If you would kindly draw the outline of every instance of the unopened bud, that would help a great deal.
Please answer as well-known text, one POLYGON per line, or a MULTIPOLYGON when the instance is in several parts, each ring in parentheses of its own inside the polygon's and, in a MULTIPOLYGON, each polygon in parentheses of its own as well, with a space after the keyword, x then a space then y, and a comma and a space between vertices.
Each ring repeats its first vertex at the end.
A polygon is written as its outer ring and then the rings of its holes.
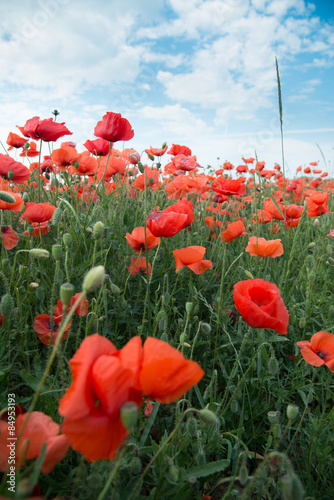
POLYGON ((207 323, 202 322, 201 325, 201 329, 204 334, 208 335, 211 331, 212 330, 210 325, 207 323))
POLYGON ((333 252, 333 248, 329 243, 326 247, 326 251, 328 255, 331 255, 333 252))
POLYGON ((25 203, 29 202, 29 197, 28 193, 24 192, 22 196, 22 198, 24 202, 25 203))
POLYGON ((315 228, 317 228, 319 225, 319 220, 317 217, 314 221, 314 223, 313 223, 315 228))
POLYGON ((41 259, 45 258, 49 258, 50 253, 46 250, 41 248, 34 248, 29 250, 29 254, 34 257, 37 258, 41 259))
POLYGON ((23 273, 24 275, 27 269, 27 266, 25 265, 19 265, 19 273, 22 277, 23 273))
POLYGON ((121 291, 119 287, 113 283, 110 286, 110 288, 111 292, 115 295, 120 295, 121 291))
POLYGON ((51 219, 51 225, 55 226, 59 225, 60 221, 61 221, 62 211, 60 207, 57 207, 53 214, 52 218, 51 219))
POLYGON ((70 244, 72 240, 71 234, 67 233, 66 232, 63 236, 63 241, 65 246, 68 247, 70 244))
POLYGON ((72 284, 68 283, 65 283, 60 286, 60 298, 65 309, 71 301, 74 293, 74 287, 72 284))
POLYGON ((219 419, 215 413, 214 413, 210 410, 206 408, 198 411, 198 415, 199 419, 205 423, 206 425, 211 426, 218 425, 219 423, 219 419))
POLYGON ((139 161, 137 164, 138 168, 141 173, 144 173, 144 168, 143 164, 139 161))
POLYGON ((231 401, 230 406, 230 410, 231 408, 232 413, 237 413, 239 409, 239 405, 237 399, 235 398, 234 397, 231 401))
POLYGON ((250 279, 254 279, 254 277, 250 271, 246 270, 244 270, 245 275, 250 279))
POLYGON ((292 422, 293 421, 297 418, 299 412, 299 408, 297 405, 293 404, 289 404, 287 407, 287 415, 288 419, 292 422))
POLYGON ((147 153, 150 160, 151 159, 153 162, 154 160, 154 155, 150 154, 152 153, 147 153))
POLYGON ((312 242, 307 245, 307 249, 311 249, 315 247, 316 243, 314 242, 312 242))
POLYGON ((166 140, 162 145, 161 149, 164 149, 166 146, 167 144, 166 140))
POLYGON ((328 261, 329 265, 334 266, 334 259, 332 257, 328 257, 327 263, 328 261))
POLYGON ((16 201, 14 197, 9 193, 4 191, 0 191, 0 201, 13 204, 16 201))
POLYGON ((279 364, 277 360, 274 356, 271 356, 268 361, 267 366, 268 372, 272 375, 276 375, 278 372, 279 368, 279 364))
POLYGON ((243 487, 247 484, 249 476, 248 470, 246 465, 244 464, 242 464, 239 470, 239 481, 242 487, 243 487))
POLYGON ((191 314, 191 313, 193 309, 193 303, 191 302, 186 302, 186 305, 185 306, 187 314, 191 314))
POLYGON ((0 310, 3 317, 8 317, 12 315, 14 308, 14 302, 12 297, 10 294, 6 294, 2 297, 0 305, 0 310))
POLYGON ((53 246, 52 244, 52 255, 55 260, 58 261, 61 259, 62 255, 62 245, 58 244, 54 244, 53 246))
POLYGON ((103 223, 104 222, 98 221, 94 224, 93 229, 93 237, 95 240, 101 238, 103 234, 104 228, 105 227, 103 223))
POLYGON ((8 171, 7 176, 8 180, 11 180, 13 178, 14 174, 14 172, 12 171, 8 171))
POLYGON ((34 290, 38 289, 39 285, 37 282, 31 282, 28 286, 30 290, 34 290))
POLYGON ((86 274, 86 275, 83 282, 83 286, 82 287, 83 291, 88 292, 92 291, 100 285, 102 281, 103 277, 105 273, 105 269, 104 266, 98 266, 93 268, 86 274))
POLYGON ((304 329, 306 325, 306 320, 305 318, 301 318, 299 321, 299 327, 300 329, 304 329))
POLYGON ((121 411, 120 411, 122 423, 129 433, 132 431, 137 421, 138 413, 138 409, 136 403, 132 402, 127 402, 121 407, 121 411))

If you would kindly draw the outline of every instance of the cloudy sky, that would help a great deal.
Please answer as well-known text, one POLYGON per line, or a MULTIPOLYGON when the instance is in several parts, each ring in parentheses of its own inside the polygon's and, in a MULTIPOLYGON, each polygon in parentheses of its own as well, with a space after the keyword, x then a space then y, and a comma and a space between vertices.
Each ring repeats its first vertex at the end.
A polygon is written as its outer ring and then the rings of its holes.
POLYGON ((14 128, 34 116, 49 118, 53 109, 60 110, 59 120, 64 121, 73 134, 71 138, 82 151, 85 139, 93 139, 93 129, 106 111, 119 112, 131 122, 136 136, 125 145, 141 151, 149 146, 160 147, 163 142, 188 145, 202 166, 217 165, 226 160, 238 165, 243 157, 254 156, 254 151, 270 170, 276 162, 282 164, 275 57, 279 64, 283 102, 284 147, 287 170, 293 174, 297 166, 319 160, 321 168, 325 168, 318 144, 332 170, 334 157, 334 104, 333 100, 334 62, 334 0, 219 0, 38 0, 24 0, 13 0, 0 3, 0 139, 5 142, 9 131, 19 132, 14 128))

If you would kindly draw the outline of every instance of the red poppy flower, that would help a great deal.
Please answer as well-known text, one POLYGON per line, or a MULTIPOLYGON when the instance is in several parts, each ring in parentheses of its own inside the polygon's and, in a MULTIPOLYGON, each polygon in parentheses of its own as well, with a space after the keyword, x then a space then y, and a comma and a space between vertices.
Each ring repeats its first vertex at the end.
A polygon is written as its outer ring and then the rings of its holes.
POLYGON ((40 154, 38 149, 37 148, 37 144, 35 143, 36 142, 30 141, 28 149, 24 148, 23 149, 19 156, 22 157, 36 157, 40 154))
POLYGON ((163 210, 163 213, 169 213, 173 212, 187 215, 187 219, 184 223, 182 228, 189 227, 192 223, 194 220, 193 204, 191 200, 189 201, 183 199, 167 207, 163 210))
POLYGON ((167 151, 168 147, 167 145, 163 148, 152 148, 152 146, 151 145, 149 149, 145 149, 146 153, 154 156, 158 156, 160 157, 167 151))
POLYGON ((14 148, 18 148, 22 147, 26 144, 27 140, 26 138, 22 138, 22 137, 14 133, 10 132, 7 138, 6 142, 10 147, 7 149, 10 150, 14 148))
POLYGON ((242 195, 246 193, 246 187, 244 181, 245 178, 241 177, 238 180, 226 179, 223 177, 219 177, 214 185, 213 184, 212 190, 219 194, 227 196, 236 195, 242 195))
POLYGON ((9 156, 0 153, 0 177, 4 178, 4 179, 8 180, 8 172, 12 172, 13 174, 11 178, 12 181, 18 184, 22 184, 30 178, 30 172, 28 168, 21 163, 16 161, 9 156))
POLYGON ((248 170, 246 165, 239 165, 238 167, 237 165, 236 171, 239 173, 247 173, 248 170))
POLYGON ((176 235, 181 229, 185 227, 184 225, 188 219, 188 215, 184 213, 170 212, 159 212, 154 210, 148 214, 147 219, 147 226, 150 230, 153 235, 159 237, 172 237, 176 235))
POLYGON ((306 199, 308 209, 307 211, 307 215, 312 218, 320 216, 326 213, 331 213, 327 206, 329 197, 329 193, 325 192, 315 191, 308 197, 306 199))
POLYGON ((333 238, 334 238, 334 229, 331 229, 328 235, 325 235, 333 238))
POLYGON ((246 164, 250 164, 248 163, 252 164, 255 160, 256 159, 252 157, 247 159, 243 158, 242 159, 246 164))
POLYGON ((197 275, 201 274, 212 267, 212 262, 208 260, 203 260, 204 255, 206 251, 205 247, 199 246, 188 246, 190 247, 173 250, 173 254, 175 259, 176 267, 176 271, 186 266, 190 268, 197 275))
MULTIPOLYGON (((76 314, 83 317, 87 315, 89 306, 88 299, 83 300, 83 298, 75 310, 75 314, 76 314)), ((57 302, 57 308, 54 309, 54 315, 57 316, 62 316, 63 312, 63 304, 60 298, 57 302)), ((67 312, 69 312, 74 304, 81 293, 76 293, 72 298, 72 302, 70 303, 68 307, 67 312)))
MULTIPOLYGON (((129 267, 127 268, 129 273, 132 275, 139 274, 137 273, 146 274, 147 272, 146 261, 146 257, 133 257, 135 258, 131 258, 131 263, 129 267)), ((152 268, 150 263, 148 263, 148 274, 149 280, 152 272, 152 268)))
POLYGON ((40 223, 48 221, 52 218, 53 214, 56 209, 56 207, 52 205, 48 202, 41 203, 27 202, 25 210, 21 217, 27 221, 31 223, 40 223))
MULTIPOLYGON (((27 121, 23 128, 23 132, 25 136, 37 140, 41 139, 46 142, 55 141, 61 137, 73 134, 64 126, 65 122, 62 123, 54 122, 52 118, 41 120, 36 116, 31 119, 27 120, 27 121)), ((18 128, 22 131, 20 127, 18 128)))
POLYGON ((297 346, 301 348, 301 353, 306 362, 312 365, 317 367, 325 365, 334 373, 334 334, 324 331, 319 331, 311 337, 311 341, 301 341, 297 342, 297 346))
POLYGON ((310 165, 313 166, 317 166, 318 164, 318 162, 314 161, 316 162, 310 162, 310 165))
POLYGON ((242 281, 234 285, 233 297, 236 308, 242 316, 246 323, 253 328, 267 328, 275 330, 278 333, 284 335, 287 333, 287 329, 289 318, 289 314, 280 295, 280 291, 276 285, 262 279, 255 279, 242 281))
POLYGON ((280 239, 274 240, 265 240, 265 238, 258 238, 254 236, 249 238, 248 244, 245 250, 247 252, 252 256, 256 256, 269 257, 275 258, 284 254, 283 246, 280 239))
POLYGON ((44 235, 48 233, 47 232, 51 231, 51 229, 49 225, 48 226, 48 221, 40 223, 33 223, 30 225, 34 228, 31 234, 30 235, 28 230, 27 230, 22 233, 26 236, 39 237, 44 235))
POLYGON ((97 171, 99 166, 98 162, 96 158, 90 155, 88 151, 85 151, 77 156, 76 161, 79 164, 71 167, 70 170, 73 174, 77 173, 80 175, 85 175, 90 176, 94 175, 97 171))
MULTIPOLYGON (((61 316, 53 316, 52 341, 51 338, 51 324, 49 315, 45 314, 40 314, 35 317, 33 328, 38 335, 39 340, 45 345, 49 346, 51 341, 51 346, 54 346, 62 318, 61 316)), ((68 336, 68 331, 70 327, 70 322, 66 327, 62 338, 62 342, 64 342, 68 336)))
POLYGON ((306 167, 304 170, 304 173, 309 174, 311 172, 311 168, 310 167, 306 167))
POLYGON ((19 238, 18 234, 11 228, 13 227, 9 225, 7 226, 2 226, 1 229, 1 235, 3 240, 3 244, 6 250, 10 250, 18 245, 19 238))
POLYGON ((222 240, 226 243, 235 239, 239 237, 245 231, 245 227, 242 221, 236 221, 228 225, 227 229, 222 232, 221 236, 222 240))
POLYGON ((102 120, 98 122, 94 130, 94 135, 98 137, 102 138, 112 143, 120 141, 126 141, 132 139, 134 136, 134 132, 130 124, 126 118, 122 118, 121 114, 110 112, 108 112, 104 115, 102 120))
POLYGON ((51 154, 51 158, 54 164, 61 169, 64 170, 69 166, 75 161, 76 161, 78 154, 75 148, 70 146, 65 146, 54 150, 51 154))
POLYGON ((185 359, 182 354, 161 340, 147 337, 143 349, 140 337, 134 337, 118 352, 114 345, 104 337, 95 334, 86 338, 70 362, 73 379, 72 384, 60 402, 59 412, 64 418, 61 431, 68 437, 73 448, 79 451, 90 461, 107 458, 114 459, 118 448, 127 435, 127 431, 123 425, 121 418, 121 407, 128 402, 134 402, 139 409, 143 399, 143 393, 163 403, 174 402, 200 380, 204 373, 197 363, 185 359))
POLYGON ((93 140, 95 141, 87 140, 84 144, 84 145, 90 153, 91 153, 96 156, 108 156, 108 154, 110 150, 110 142, 104 139, 100 138, 98 139, 93 140))
POLYGON ((187 156, 191 156, 191 149, 186 146, 176 145, 172 144, 172 146, 168 152, 166 153, 168 154, 176 156, 181 154, 187 156))
MULTIPOLYGON (((47 474, 51 472, 59 461, 63 459, 66 454, 70 444, 65 436, 59 433, 59 425, 54 422, 50 417, 41 412, 35 411, 31 414, 18 444, 15 450, 15 464, 21 459, 21 466, 25 465, 25 461, 39 457, 44 443, 46 444, 46 453, 41 468, 42 473, 47 474)), ((15 431, 9 432, 8 422, 0 421, 0 470, 5 471, 9 463, 9 458, 11 456, 11 449, 7 444, 16 440, 24 423, 29 414, 25 413, 17 416, 15 423, 15 431)))
POLYGON ((158 169, 154 168, 149 168, 145 167, 146 171, 146 175, 143 173, 136 177, 135 182, 134 180, 133 186, 137 189, 143 191, 145 190, 145 175, 146 177, 146 188, 149 188, 150 190, 159 189, 161 185, 159 181, 160 172, 158 169))
POLYGON ((136 227, 131 234, 126 232, 126 237, 129 244, 133 249, 135 253, 139 253, 140 251, 145 252, 145 229, 146 229, 146 233, 147 251, 153 248, 159 244, 160 238, 153 235, 149 229, 143 227, 136 227))
POLYGON ((169 170, 169 173, 174 173, 175 175, 179 175, 184 173, 185 172, 197 171, 199 167, 200 168, 204 168, 197 162, 196 157, 192 157, 181 154, 178 155, 173 157, 171 161, 171 166, 175 167, 169 170))

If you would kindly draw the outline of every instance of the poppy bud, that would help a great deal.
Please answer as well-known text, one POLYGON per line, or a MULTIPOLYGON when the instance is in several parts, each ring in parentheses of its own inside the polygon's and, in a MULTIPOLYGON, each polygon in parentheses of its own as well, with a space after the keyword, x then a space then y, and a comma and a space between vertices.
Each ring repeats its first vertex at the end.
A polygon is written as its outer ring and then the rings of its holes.
POLYGON ((299 321, 299 327, 300 329, 304 329, 306 324, 306 320, 305 318, 301 318, 299 321))
POLYGON ((166 327, 167 323, 166 319, 165 318, 161 318, 159 321, 158 326, 160 331, 164 331, 166 327))
POLYGON ((11 180, 13 178, 14 174, 14 172, 12 171, 8 171, 7 176, 8 180, 11 180))
POLYGON ((279 423, 275 423, 277 424, 274 424, 274 434, 276 438, 280 438, 282 433, 281 431, 281 427, 279 423))
POLYGON ((63 236, 63 241, 66 248, 68 248, 68 247, 70 244, 72 240, 72 238, 70 234, 69 233, 65 233, 63 236))
POLYGON ((311 249, 315 247, 316 243, 314 242, 312 242, 307 245, 307 249, 311 249))
POLYGON ((38 289, 39 285, 37 282, 32 282, 28 285, 29 289, 34 290, 38 289))
POLYGON ((22 198, 24 202, 25 203, 29 202, 29 197, 28 193, 24 192, 22 196, 22 198))
POLYGON ((9 261, 8 259, 2 259, 2 265, 3 269, 6 269, 8 267, 9 261))
POLYGON ((208 335, 211 331, 212 330, 210 325, 207 323, 202 322, 201 325, 201 329, 204 334, 208 335))
POLYGON ((161 149, 163 149, 167 146, 167 142, 165 141, 162 145, 161 149))
POLYGON ((319 225, 319 220, 317 217, 314 221, 314 226, 316 229, 319 225))
POLYGON ((6 192, 2 191, 0 191, 0 201, 3 201, 7 203, 15 203, 16 200, 15 199, 12 195, 6 192))
POLYGON ((92 234, 93 233, 93 229, 91 227, 87 227, 86 230, 87 233, 92 234))
POLYGON ((282 500, 304 500, 304 490, 300 481, 296 474, 292 472, 292 473, 284 475, 280 479, 282 494, 282 500))
POLYGON ((191 302, 186 302, 186 305, 185 306, 187 314, 191 314, 191 313, 193 309, 193 303, 191 302))
POLYGON ((50 180, 50 176, 48 172, 46 172, 45 171, 44 176, 46 180, 50 180))
POLYGON ((139 161, 137 165, 140 172, 140 173, 144 173, 144 168, 143 164, 139 161))
POLYGON ((62 253, 62 245, 58 244, 54 244, 53 246, 52 244, 52 255, 56 261, 59 261, 61 259, 62 253))
POLYGON ((131 432, 137 421, 138 413, 138 411, 136 403, 132 402, 127 402, 121 407, 121 411, 120 411, 122 423, 129 433, 131 432))
POLYGON ((239 405, 238 402, 236 398, 233 398, 230 404, 230 408, 232 412, 233 413, 237 413, 239 409, 239 405))
POLYGON ((188 432, 191 437, 195 437, 197 434, 197 422, 195 418, 194 417, 190 417, 187 421, 186 427, 188 432))
POLYGON ((50 253, 46 250, 41 248, 34 248, 29 250, 29 254, 34 257, 42 259, 43 258, 49 258, 50 253))
POLYGON ((39 302, 42 302, 44 300, 45 296, 45 294, 43 288, 39 287, 36 290, 36 296, 39 302))
POLYGON ((153 162, 154 160, 154 155, 150 154, 152 153, 147 153, 150 160, 151 159, 153 162))
POLYGON ((182 333, 180 336, 180 344, 183 345, 184 345, 185 340, 187 336, 185 333, 182 333))
POLYGON ((270 424, 276 424, 278 421, 279 416, 279 412, 277 411, 271 411, 267 413, 268 419, 270 424))
POLYGON ((176 484, 178 481, 179 475, 179 471, 177 467, 172 463, 170 463, 168 470, 168 476, 171 482, 176 484))
POLYGON ((242 487, 244 487, 246 484, 248 480, 249 476, 248 469, 247 470, 246 464, 242 464, 239 470, 239 481, 242 487))
POLYGON ((79 167, 79 162, 77 161, 76 160, 73 164, 76 169, 80 168, 79 167))
POLYGON ((298 406, 293 404, 289 404, 287 407, 287 415, 288 419, 292 422, 293 421, 297 418, 299 410, 299 408, 298 406))
POLYGON ((218 425, 219 423, 219 419, 215 413, 214 413, 210 410, 206 408, 198 411, 198 415, 199 419, 205 423, 206 425, 211 426, 218 425))
POLYGON ((82 287, 83 291, 88 292, 92 291, 100 285, 102 280, 105 273, 105 269, 104 266, 99 266, 92 268, 86 275, 83 282, 83 286, 82 287))
POLYGON ((151 178, 149 178, 148 181, 149 186, 152 186, 153 182, 153 179, 151 178))
POLYGON ((63 306, 63 308, 66 308, 71 301, 73 296, 74 288, 75 287, 71 284, 69 283, 65 283, 60 286, 60 298, 62 302, 63 306))
POLYGON ((105 227, 103 223, 104 222, 98 221, 94 224, 93 229, 93 237, 95 240, 101 238, 103 234, 104 228, 105 227))
POLYGON ((58 207, 54 212, 51 219, 51 223, 54 227, 55 226, 59 225, 60 221, 61 221, 62 211, 60 207, 58 207))
POLYGON ((28 228, 28 235, 31 236, 34 230, 34 227, 30 225, 28 228))
POLYGON ((134 457, 130 462, 130 470, 132 474, 136 475, 140 474, 142 468, 142 464, 140 458, 138 457, 134 457))
POLYGON ((34 489, 34 484, 31 480, 30 478, 24 478, 18 482, 17 487, 17 493, 19 498, 26 498, 27 496, 31 496, 32 493, 34 489))
POLYGON ((27 266, 23 265, 19 265, 19 273, 21 276, 26 272, 27 268, 27 266))
POLYGON ((0 305, 0 311, 3 317, 8 317, 12 315, 14 308, 14 302, 12 297, 10 294, 6 294, 2 297, 0 305))
POLYGON ((195 460, 198 466, 204 465, 206 463, 206 459, 205 455, 201 449, 196 455, 195 460))
POLYGON ((326 264, 328 261, 329 265, 334 266, 334 259, 330 257, 329 257, 327 261, 326 260, 326 264))
POLYGON ((333 253, 333 249, 331 245, 329 243, 326 247, 327 254, 330 255, 333 253))
POLYGON ((279 364, 276 358, 277 357, 271 356, 268 361, 267 366, 268 371, 271 375, 275 375, 278 373, 279 369, 279 364))
POLYGON ((120 295, 121 291, 119 287, 113 283, 110 286, 110 288, 111 292, 115 295, 120 295))
POLYGON ((254 279, 254 277, 250 271, 246 270, 244 270, 245 275, 250 279, 254 279))

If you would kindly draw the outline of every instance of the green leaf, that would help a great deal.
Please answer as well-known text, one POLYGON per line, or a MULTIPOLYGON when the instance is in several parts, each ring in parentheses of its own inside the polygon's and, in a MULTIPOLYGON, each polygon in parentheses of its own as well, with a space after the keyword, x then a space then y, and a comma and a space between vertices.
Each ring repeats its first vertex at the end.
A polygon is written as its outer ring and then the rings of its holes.
POLYGON ((231 461, 224 459, 215 462, 211 462, 200 466, 193 467, 189 469, 182 471, 181 475, 182 481, 188 481, 189 477, 193 476, 197 478, 201 477, 205 477, 216 473, 225 470, 229 465, 231 461))
MULTIPOLYGON (((31 387, 35 392, 39 384, 39 380, 38 380, 26 371, 22 369, 20 373, 22 378, 26 383, 29 387, 31 387)), ((43 386, 42 390, 44 389, 45 391, 45 387, 43 386)))

